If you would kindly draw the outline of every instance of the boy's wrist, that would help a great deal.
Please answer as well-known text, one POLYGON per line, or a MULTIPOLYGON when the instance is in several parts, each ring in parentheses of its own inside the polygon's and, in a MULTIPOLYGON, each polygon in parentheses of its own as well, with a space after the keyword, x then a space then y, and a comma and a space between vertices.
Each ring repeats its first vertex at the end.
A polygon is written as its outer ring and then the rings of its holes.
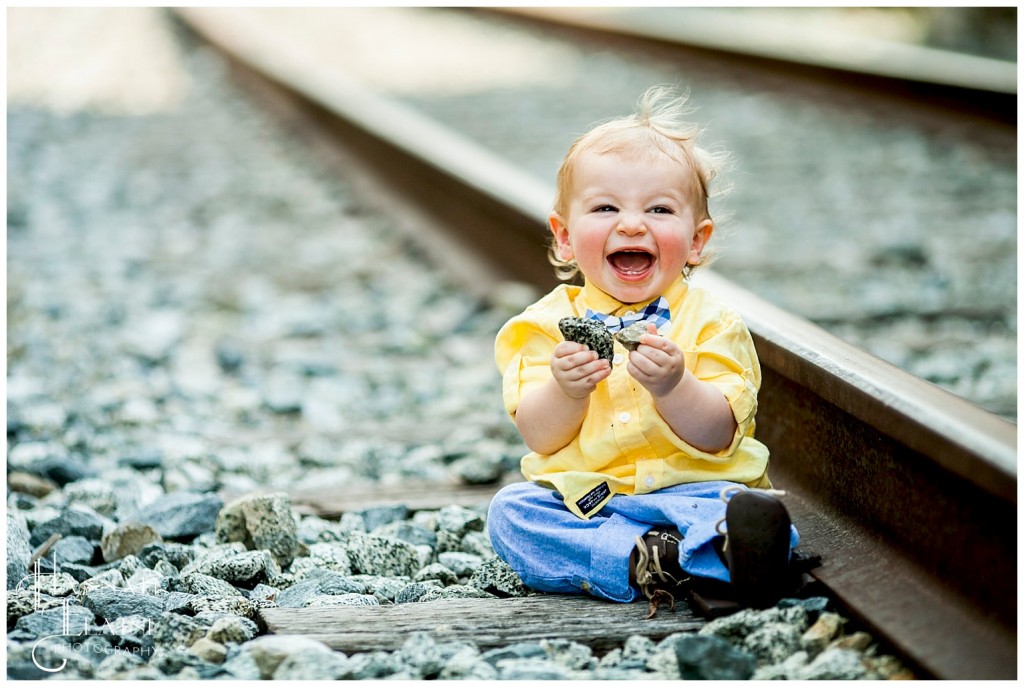
POLYGON ((665 385, 665 390, 661 391, 649 389, 650 392, 656 404, 661 400, 666 400, 676 395, 689 382, 688 378, 695 379, 685 368, 674 384, 669 384, 665 385))

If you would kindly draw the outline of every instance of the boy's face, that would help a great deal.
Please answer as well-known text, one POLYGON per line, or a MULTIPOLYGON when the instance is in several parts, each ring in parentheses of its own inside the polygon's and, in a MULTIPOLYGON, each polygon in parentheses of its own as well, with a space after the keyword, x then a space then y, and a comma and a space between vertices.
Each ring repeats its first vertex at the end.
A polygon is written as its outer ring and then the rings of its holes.
POLYGON ((710 218, 695 224, 691 192, 691 170, 664 154, 642 155, 615 153, 599 154, 587 151, 581 154, 576 163, 574 187, 567 206, 567 216, 552 212, 549 219, 560 257, 565 260, 575 259, 586 280, 623 303, 642 303, 656 298, 678 277, 687 263, 697 263, 714 227, 710 218))

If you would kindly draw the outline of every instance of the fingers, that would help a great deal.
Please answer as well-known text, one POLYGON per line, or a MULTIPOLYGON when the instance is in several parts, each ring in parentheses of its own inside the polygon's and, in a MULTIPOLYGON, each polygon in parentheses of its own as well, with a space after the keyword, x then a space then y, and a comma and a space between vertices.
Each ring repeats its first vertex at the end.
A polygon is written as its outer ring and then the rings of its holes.
POLYGON ((611 374, 611 367, 607 360, 598 358, 597 353, 582 345, 572 342, 564 342, 556 346, 551 364, 552 374, 566 393, 577 398, 590 393, 597 384, 611 374))
POLYGON ((629 355, 628 373, 632 376, 650 391, 660 393, 675 386, 681 378, 684 366, 682 353, 676 344, 667 338, 651 334, 643 335, 641 345, 629 355))

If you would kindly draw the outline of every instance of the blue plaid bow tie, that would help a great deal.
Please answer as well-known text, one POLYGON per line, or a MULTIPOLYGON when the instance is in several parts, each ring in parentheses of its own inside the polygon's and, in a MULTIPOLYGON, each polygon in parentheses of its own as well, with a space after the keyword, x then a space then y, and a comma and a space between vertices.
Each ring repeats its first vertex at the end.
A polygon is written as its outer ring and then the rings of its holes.
POLYGON ((615 332, 634 323, 644 321, 653 322, 658 329, 670 321, 670 312, 668 302, 662 295, 641 310, 631 314, 624 314, 621 318, 587 309, 585 313, 586 318, 603 322, 610 331, 615 332))

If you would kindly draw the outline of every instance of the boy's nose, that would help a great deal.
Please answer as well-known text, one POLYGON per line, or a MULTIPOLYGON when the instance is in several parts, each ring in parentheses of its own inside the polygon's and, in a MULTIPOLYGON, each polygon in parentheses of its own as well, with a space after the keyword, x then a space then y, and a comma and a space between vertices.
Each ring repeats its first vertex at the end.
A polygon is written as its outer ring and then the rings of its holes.
POLYGON ((645 232, 646 228, 643 213, 621 213, 617 230, 621 233, 632 235, 645 232))

